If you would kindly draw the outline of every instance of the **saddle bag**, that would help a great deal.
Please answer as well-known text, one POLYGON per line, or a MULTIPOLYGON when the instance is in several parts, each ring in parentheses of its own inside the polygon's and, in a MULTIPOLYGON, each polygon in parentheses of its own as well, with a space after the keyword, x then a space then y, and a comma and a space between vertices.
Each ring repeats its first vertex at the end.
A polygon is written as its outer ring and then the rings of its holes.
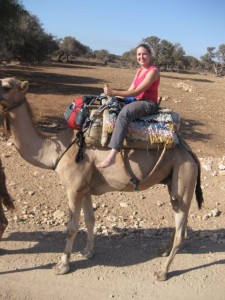
POLYGON ((81 130, 83 125, 85 121, 88 116, 88 112, 86 106, 87 105, 89 105, 93 100, 94 102, 95 98, 94 96, 81 96, 74 99, 66 110, 64 114, 64 116, 67 122, 68 126, 74 129, 81 130))

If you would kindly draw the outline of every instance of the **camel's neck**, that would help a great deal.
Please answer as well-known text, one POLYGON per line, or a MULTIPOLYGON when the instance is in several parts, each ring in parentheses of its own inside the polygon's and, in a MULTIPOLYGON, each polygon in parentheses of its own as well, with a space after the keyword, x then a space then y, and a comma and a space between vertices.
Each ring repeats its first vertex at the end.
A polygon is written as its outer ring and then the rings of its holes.
POLYGON ((10 125, 11 131, 15 145, 18 151, 23 158, 29 163, 38 167, 50 169, 54 168, 57 159, 65 150, 71 141, 71 138, 66 138, 66 132, 64 137, 60 139, 54 138, 48 138, 42 135, 36 131, 33 124, 29 106, 25 100, 21 105, 9 111, 9 115, 10 125))

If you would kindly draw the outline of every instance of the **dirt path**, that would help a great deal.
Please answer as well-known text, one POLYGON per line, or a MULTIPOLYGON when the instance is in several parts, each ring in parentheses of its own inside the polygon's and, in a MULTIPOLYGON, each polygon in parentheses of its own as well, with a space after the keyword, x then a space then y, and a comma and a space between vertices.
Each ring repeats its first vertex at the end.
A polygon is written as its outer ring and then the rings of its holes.
MULTIPOLYGON (((203 209, 199 212, 194 198, 189 217, 188 238, 183 247, 176 256, 169 273, 169 279, 165 282, 157 282, 153 275, 166 260, 157 256, 157 252, 171 237, 174 221, 167 191, 164 186, 155 186, 147 191, 135 193, 110 193, 93 199, 95 209, 96 223, 95 257, 91 260, 86 260, 78 254, 85 244, 86 231, 82 220, 80 229, 71 259, 71 272, 63 276, 56 276, 51 268, 59 259, 64 249, 67 217, 67 204, 66 191, 59 181, 57 174, 30 165, 21 158, 16 151, 11 140, 0 135, 1 158, 5 169, 9 191, 15 200, 16 211, 7 213, 9 225, 0 243, 0 299, 76 299, 80 300, 93 299, 103 300, 108 299, 149 299, 153 300, 178 299, 225 299, 224 275, 225 250, 225 203, 224 199, 225 183, 225 133, 224 129, 225 87, 224 78, 219 78, 204 76, 163 73, 161 83, 162 105, 173 108, 182 115, 182 133, 202 161, 202 184, 205 201, 203 209)), ((74 96, 81 94, 100 94, 102 85, 106 82, 115 82, 119 88, 126 88, 133 76, 132 71, 96 67, 65 65, 34 68, 11 67, 0 69, 0 78, 14 75, 21 79, 28 79, 32 85, 28 96, 34 110, 35 118, 42 130, 54 132, 56 128, 65 126, 61 118, 66 106, 74 96)))

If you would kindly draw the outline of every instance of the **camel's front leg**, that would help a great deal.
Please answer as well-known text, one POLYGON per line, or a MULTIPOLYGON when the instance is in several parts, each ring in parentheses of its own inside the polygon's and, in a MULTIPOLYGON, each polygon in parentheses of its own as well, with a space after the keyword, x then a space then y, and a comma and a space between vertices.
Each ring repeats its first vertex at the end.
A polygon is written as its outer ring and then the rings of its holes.
POLYGON ((90 194, 87 194, 84 199, 83 202, 84 218, 87 229, 87 241, 86 246, 83 250, 81 254, 87 258, 92 258, 94 253, 93 251, 94 245, 94 236, 93 232, 94 230, 95 218, 93 209, 92 202, 90 194))
POLYGON ((2 203, 2 199, 0 197, 0 240, 8 224, 8 221, 5 215, 2 203))
POLYGON ((68 272, 70 268, 69 265, 70 256, 72 251, 73 244, 79 228, 79 225, 80 215, 83 197, 76 192, 71 191, 70 190, 68 194, 69 198, 69 220, 67 228, 67 240, 65 249, 60 261, 54 267, 54 272, 58 275, 64 274, 68 272))

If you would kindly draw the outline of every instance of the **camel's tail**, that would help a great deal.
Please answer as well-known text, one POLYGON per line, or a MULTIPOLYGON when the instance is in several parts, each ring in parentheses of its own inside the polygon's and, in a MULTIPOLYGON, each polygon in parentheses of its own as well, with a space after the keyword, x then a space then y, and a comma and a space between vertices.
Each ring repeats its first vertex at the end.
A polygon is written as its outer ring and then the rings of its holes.
POLYGON ((5 205, 7 209, 14 209, 15 207, 11 197, 8 192, 6 185, 6 179, 5 174, 3 170, 1 160, 0 161, 0 202, 2 199, 3 204, 5 205))
POLYGON ((199 161, 198 162, 198 173, 196 187, 195 192, 196 198, 198 205, 198 207, 200 210, 204 201, 203 194, 201 186, 201 169, 199 161))

